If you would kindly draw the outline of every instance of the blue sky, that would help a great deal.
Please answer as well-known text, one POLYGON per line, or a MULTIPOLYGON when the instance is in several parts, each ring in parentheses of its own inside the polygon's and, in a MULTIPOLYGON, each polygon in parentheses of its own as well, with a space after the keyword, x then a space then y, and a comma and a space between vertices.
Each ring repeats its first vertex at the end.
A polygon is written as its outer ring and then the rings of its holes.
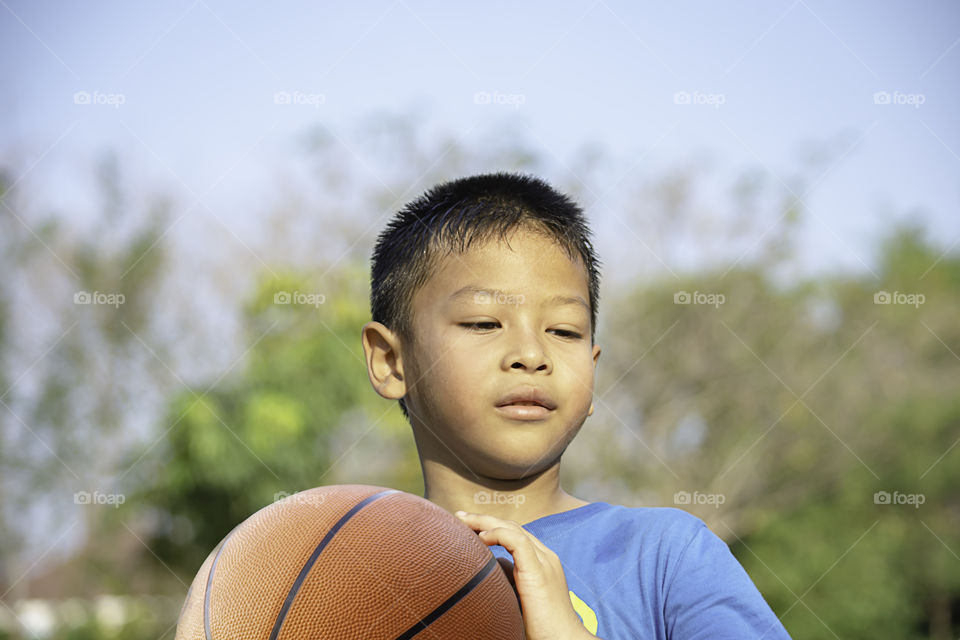
POLYGON ((0 99, 0 152, 17 162, 12 172, 65 212, 94 208, 86 169, 99 152, 114 147, 143 182, 195 190, 227 221, 257 215, 250 204, 271 178, 271 168, 292 138, 316 122, 342 132, 370 112, 422 110, 431 126, 479 144, 497 122, 518 125, 529 141, 565 165, 582 144, 595 141, 635 166, 622 185, 658 175, 666 167, 708 159, 730 175, 748 167, 762 169, 774 180, 785 180, 810 144, 830 145, 835 155, 804 199, 811 215, 803 232, 812 263, 857 268, 865 263, 869 241, 894 217, 923 218, 945 249, 960 239, 960 123, 955 115, 960 98, 960 5, 954 2, 829 2, 810 0, 725 3, 705 2, 429 3, 410 0, 350 4, 291 2, 265 3, 188 0, 180 2, 31 2, 0 0, 0 40, 6 89, 0 99), (87 92, 94 104, 76 104, 76 92, 87 92), (293 104, 276 104, 278 91, 289 95, 293 104))

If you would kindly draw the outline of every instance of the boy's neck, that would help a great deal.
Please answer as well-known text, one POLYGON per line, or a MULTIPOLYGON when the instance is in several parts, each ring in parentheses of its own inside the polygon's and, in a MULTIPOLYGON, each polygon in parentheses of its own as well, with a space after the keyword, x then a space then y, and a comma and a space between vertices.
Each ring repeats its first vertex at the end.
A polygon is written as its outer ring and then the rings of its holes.
POLYGON ((452 468, 430 460, 422 460, 425 488, 424 497, 452 513, 458 510, 489 515, 523 524, 550 515, 577 508, 590 503, 566 493, 559 485, 559 462, 535 476, 513 481, 480 477, 473 475, 465 477, 452 468))

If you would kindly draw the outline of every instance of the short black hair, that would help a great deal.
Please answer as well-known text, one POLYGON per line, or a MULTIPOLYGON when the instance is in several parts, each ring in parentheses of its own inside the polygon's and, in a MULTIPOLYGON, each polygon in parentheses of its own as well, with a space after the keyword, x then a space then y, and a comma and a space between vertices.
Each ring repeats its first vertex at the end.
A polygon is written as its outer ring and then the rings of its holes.
MULTIPOLYGON (((578 257, 587 272, 591 322, 591 342, 594 342, 599 294, 599 262, 591 242, 591 232, 582 209, 571 199, 534 175, 499 172, 466 177, 438 184, 408 204, 394 216, 379 235, 372 257, 370 302, 373 320, 383 324, 396 333, 405 344, 413 344, 412 301, 414 294, 430 278, 441 259, 453 252, 461 253, 477 242, 482 243, 497 237, 502 241, 517 228, 530 228, 556 241, 574 262, 578 257)), ((402 398, 399 403, 404 414, 408 415, 402 398)))

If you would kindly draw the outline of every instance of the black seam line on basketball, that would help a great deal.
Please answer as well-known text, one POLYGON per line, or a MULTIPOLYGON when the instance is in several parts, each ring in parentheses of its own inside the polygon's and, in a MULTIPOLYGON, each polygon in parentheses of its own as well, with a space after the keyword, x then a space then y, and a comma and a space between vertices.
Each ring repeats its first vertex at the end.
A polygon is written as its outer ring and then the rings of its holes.
POLYGON ((224 538, 221 542, 210 568, 204 592, 204 598, 203 619, 205 636, 206 640, 212 640, 212 635, 210 627, 209 613, 210 597, 214 573, 220 556, 228 541, 240 525, 236 525, 224 538))
POLYGON ((346 523, 352 517, 363 508, 372 502, 389 494, 398 493, 398 490, 386 490, 369 496, 354 506, 335 523, 317 546, 302 568, 288 594, 278 615, 268 640, 276 640, 291 606, 304 581, 321 553, 333 537, 346 523))
POLYGON ((496 558, 492 557, 482 569, 467 583, 463 587, 441 604, 429 614, 416 623, 409 629, 398 637, 397 640, 409 640, 421 631, 425 629, 466 596, 484 580, 498 563, 496 558))

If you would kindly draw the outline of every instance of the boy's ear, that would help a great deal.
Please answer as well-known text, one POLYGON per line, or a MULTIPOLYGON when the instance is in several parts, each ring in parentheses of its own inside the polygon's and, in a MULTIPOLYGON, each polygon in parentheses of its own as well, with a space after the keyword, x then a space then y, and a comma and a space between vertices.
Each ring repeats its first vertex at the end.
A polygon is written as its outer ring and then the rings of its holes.
POLYGON ((379 395, 385 398, 397 400, 403 397, 407 390, 404 376, 400 340, 396 334, 380 322, 372 321, 363 326, 361 338, 370 382, 379 395))

